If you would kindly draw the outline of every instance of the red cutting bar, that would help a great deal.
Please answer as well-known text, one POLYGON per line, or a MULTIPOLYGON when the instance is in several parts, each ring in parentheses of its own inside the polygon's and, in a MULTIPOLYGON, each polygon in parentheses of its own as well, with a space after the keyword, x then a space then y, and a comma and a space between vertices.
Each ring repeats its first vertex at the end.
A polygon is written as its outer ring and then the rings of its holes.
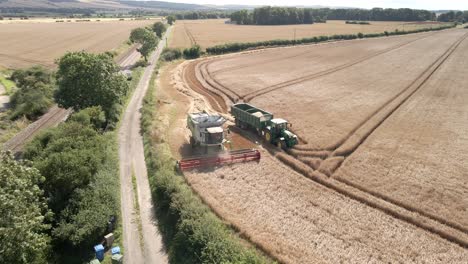
POLYGON ((229 164, 243 162, 253 161, 260 160, 261 156, 260 152, 255 149, 251 149, 247 150, 242 150, 229 152, 228 154, 222 154, 218 156, 212 157, 202 157, 192 158, 186 159, 179 161, 179 168, 182 170, 188 170, 196 168, 215 166, 223 164, 229 164))

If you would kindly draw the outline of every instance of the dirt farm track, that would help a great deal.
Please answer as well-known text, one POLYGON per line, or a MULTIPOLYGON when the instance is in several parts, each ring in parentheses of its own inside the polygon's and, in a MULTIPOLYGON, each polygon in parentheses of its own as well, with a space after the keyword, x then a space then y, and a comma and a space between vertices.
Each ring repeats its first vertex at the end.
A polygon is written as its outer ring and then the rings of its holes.
POLYGON ((190 185, 217 214, 236 228, 242 235, 283 263, 467 263, 468 250, 468 30, 454 29, 440 32, 262 50, 198 60, 182 64, 172 73, 175 80, 204 97, 210 108, 228 114, 230 104, 241 101, 251 103, 291 122, 293 130, 300 138, 300 144, 285 152, 267 145, 262 146, 262 162, 221 167, 211 171, 196 171, 184 173, 190 185))

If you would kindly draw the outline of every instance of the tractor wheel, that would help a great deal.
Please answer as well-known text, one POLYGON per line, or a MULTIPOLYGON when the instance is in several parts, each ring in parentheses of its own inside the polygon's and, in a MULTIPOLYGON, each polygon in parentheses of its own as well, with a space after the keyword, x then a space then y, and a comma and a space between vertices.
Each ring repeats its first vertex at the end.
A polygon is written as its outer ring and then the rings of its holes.
POLYGON ((271 142, 271 133, 268 131, 267 130, 264 134, 264 138, 266 142, 271 142))
POLYGON ((285 141, 281 141, 277 142, 276 146, 280 149, 285 150, 287 149, 287 146, 285 141))
POLYGON ((280 143, 281 147, 281 149, 286 150, 287 148, 286 142, 285 141, 281 141, 280 143))

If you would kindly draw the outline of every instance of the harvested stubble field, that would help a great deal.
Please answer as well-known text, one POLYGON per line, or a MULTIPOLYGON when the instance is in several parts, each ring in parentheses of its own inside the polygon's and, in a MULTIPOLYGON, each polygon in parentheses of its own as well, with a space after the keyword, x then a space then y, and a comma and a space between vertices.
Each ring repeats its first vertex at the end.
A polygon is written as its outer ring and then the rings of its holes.
POLYGON ((0 65, 9 68, 19 68, 28 66, 38 64, 48 67, 54 67, 54 61, 68 51, 77 51, 84 50, 90 52, 100 52, 109 51, 118 48, 122 43, 128 39, 131 30, 135 28, 148 25, 155 22, 150 20, 137 20, 133 21, 111 21, 91 22, 69 23, 20 23, 0 24, 0 65))
POLYGON ((282 152, 273 156, 264 151, 262 162, 220 168, 210 172, 192 172, 186 174, 188 182, 219 215, 276 258, 287 263, 347 262, 354 263, 372 262, 463 263, 468 258, 468 188, 466 180, 468 169, 466 165, 468 98, 466 82, 467 69, 468 35, 466 30, 447 30, 442 32, 353 41, 249 52, 196 61, 187 66, 183 75, 186 83, 196 91, 202 91, 210 103, 224 99, 218 106, 229 105, 238 100, 244 100, 292 121, 294 130, 302 140, 301 144, 286 153, 282 152))
POLYGON ((236 42, 250 42, 263 41, 275 39, 296 39, 316 36, 342 34, 373 33, 381 33, 385 31, 406 30, 411 30, 423 28, 427 28, 432 26, 437 27, 442 24, 436 22, 432 23, 392 22, 372 21, 370 25, 359 25, 345 24, 345 21, 335 21, 331 20, 326 23, 318 23, 310 25, 291 25, 269 26, 242 25, 228 24, 224 23, 229 19, 208 19, 206 20, 184 20, 176 21, 173 33, 169 45, 170 47, 185 48, 189 47, 194 44, 198 44, 203 48, 205 48, 220 44, 236 42))

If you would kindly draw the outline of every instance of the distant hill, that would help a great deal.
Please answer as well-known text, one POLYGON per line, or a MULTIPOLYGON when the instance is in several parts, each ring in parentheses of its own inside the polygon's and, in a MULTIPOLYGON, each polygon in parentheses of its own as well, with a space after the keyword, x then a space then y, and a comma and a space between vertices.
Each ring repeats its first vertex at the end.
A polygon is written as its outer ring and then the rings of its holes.
POLYGON ((43 9, 63 9, 70 8, 77 9, 75 8, 90 9, 105 9, 114 10, 119 9, 126 10, 137 9, 160 10, 196 10, 211 9, 210 7, 201 5, 192 4, 176 3, 160 1, 142 1, 120 0, 0 0, 0 9, 5 8, 43 9))
POLYGON ((120 0, 117 2, 119 2, 124 5, 139 8, 149 9, 166 10, 202 10, 211 9, 210 7, 202 5, 192 4, 178 3, 159 1, 146 1, 124 0, 120 0))

